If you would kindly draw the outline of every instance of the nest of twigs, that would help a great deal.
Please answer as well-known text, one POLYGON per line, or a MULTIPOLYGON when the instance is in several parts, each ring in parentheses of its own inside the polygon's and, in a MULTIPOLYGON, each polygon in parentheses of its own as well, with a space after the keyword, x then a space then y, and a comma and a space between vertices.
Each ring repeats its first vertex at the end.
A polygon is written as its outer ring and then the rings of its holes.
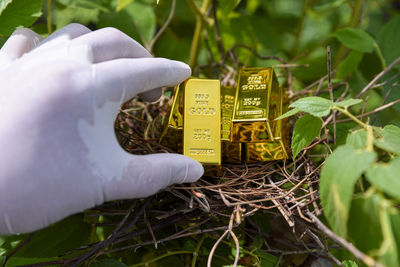
MULTIPOLYGON (((143 223, 144 231, 150 234, 151 239, 141 244, 128 245, 117 250, 141 247, 145 245, 155 245, 175 239, 209 232, 214 233, 219 237, 210 252, 209 260, 210 267, 213 254, 224 236, 228 235, 232 237, 237 247, 237 256, 234 263, 237 264, 240 250, 235 228, 241 226, 244 221, 249 218, 246 229, 239 229, 250 237, 258 234, 264 237, 266 250, 277 255, 281 258, 286 255, 307 255, 313 258, 328 254, 327 249, 318 238, 318 233, 309 232, 310 228, 306 223, 313 223, 308 214, 311 210, 317 215, 322 214, 318 205, 318 176, 321 165, 317 166, 304 153, 295 161, 288 160, 282 161, 261 162, 256 164, 222 164, 222 176, 204 176, 196 183, 172 186, 163 193, 164 200, 152 205, 149 214, 154 213, 154 218, 147 216, 149 220, 158 220, 154 223, 143 223), (273 227, 277 229, 276 236, 272 236, 263 232, 257 225, 252 222, 251 216, 258 212, 266 212, 275 217, 274 222, 279 225, 273 227), (162 221, 181 226, 190 223, 195 225, 163 238, 157 237, 156 230, 163 225, 162 221), (168 202, 167 208, 164 201, 168 202)), ((176 152, 160 144, 159 140, 171 101, 169 97, 164 96, 155 103, 142 103, 137 98, 124 105, 116 123, 116 132, 119 140, 124 149, 133 154, 165 153, 176 152)), ((306 264, 308 257, 303 257, 302 264, 306 264)), ((312 145, 315 145, 325 140, 320 140, 312 145)))
MULTIPOLYGON (((309 266, 315 259, 332 261, 340 263, 328 250, 336 246, 324 241, 324 235, 314 222, 319 221, 315 215, 320 215, 318 188, 320 165, 316 165, 306 154, 307 147, 303 154, 297 157, 296 161, 288 160, 262 162, 255 164, 222 164, 222 176, 204 176, 196 183, 171 186, 164 191, 146 200, 119 201, 106 204, 85 213, 87 216, 113 218, 95 225, 113 227, 111 233, 102 241, 78 249, 80 255, 60 263, 77 266, 82 263, 89 263, 101 255, 149 246, 168 246, 169 241, 190 237, 198 237, 197 254, 204 240, 201 236, 206 234, 214 240, 207 258, 207 266, 217 266, 212 264, 213 257, 218 257, 218 247, 225 238, 232 238, 234 242, 229 242, 236 253, 232 265, 257 266, 245 257, 240 256, 241 249, 253 242, 255 237, 259 237, 263 240, 262 249, 278 257, 277 265, 309 266), (271 231, 267 231, 251 217, 255 214, 267 214, 271 231)), ((176 152, 158 143, 172 101, 168 93, 155 103, 144 103, 137 98, 123 105, 115 124, 115 131, 121 145, 125 150, 133 154, 168 153, 176 152)), ((236 71, 228 67, 222 70, 222 84, 235 85, 236 71)), ((289 84, 289 94, 293 95, 290 89, 291 75, 283 61, 279 66, 278 77, 284 75, 289 84)), ((327 141, 322 139, 314 142, 310 147, 327 141)), ((193 254, 192 267, 196 260, 197 255, 193 254)))

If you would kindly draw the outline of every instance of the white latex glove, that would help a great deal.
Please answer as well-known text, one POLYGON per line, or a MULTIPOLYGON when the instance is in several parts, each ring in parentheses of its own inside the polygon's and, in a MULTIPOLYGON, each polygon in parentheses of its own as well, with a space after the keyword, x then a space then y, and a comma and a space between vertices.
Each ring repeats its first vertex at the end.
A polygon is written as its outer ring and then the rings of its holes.
POLYGON ((71 24, 43 40, 35 33, 27 29, 17 30, 4 45, 0 53, 0 235, 28 232, 42 228, 67 216, 111 200, 146 197, 171 184, 196 181, 203 173, 203 167, 197 162, 185 156, 176 154, 131 155, 122 150, 116 139, 113 126, 121 104, 138 94, 158 87, 175 85, 188 77, 191 72, 187 64, 162 58, 154 58, 139 44, 118 30, 111 28, 92 31, 79 24, 71 24))

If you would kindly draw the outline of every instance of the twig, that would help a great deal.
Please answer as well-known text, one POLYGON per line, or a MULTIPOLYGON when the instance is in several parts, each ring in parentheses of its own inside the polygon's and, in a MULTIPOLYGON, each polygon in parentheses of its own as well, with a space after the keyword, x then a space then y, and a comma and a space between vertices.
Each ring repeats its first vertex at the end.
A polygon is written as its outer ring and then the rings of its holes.
POLYGON ((109 246, 111 244, 123 233, 135 225, 138 220, 143 214, 145 210, 145 209, 152 199, 151 197, 147 198, 145 202, 141 207, 136 213, 131 223, 130 223, 120 231, 117 233, 113 234, 107 239, 93 247, 90 251, 86 253, 73 264, 72 266, 78 266, 86 260, 104 248, 109 246))
MULTIPOLYGON (((379 107, 373 110, 356 116, 356 117, 361 119, 362 118, 370 115, 381 111, 390 107, 396 104, 400 103, 400 99, 398 99, 396 100, 391 102, 385 105, 379 107)), ((337 123, 348 122, 353 120, 349 118, 347 119, 338 120, 337 123)))
POLYGON ((2 267, 5 267, 9 259, 19 250, 30 241, 33 235, 33 233, 30 233, 27 238, 19 244, 6 256, 4 261, 2 265, 2 267))
POLYGON ((154 46, 157 41, 169 25, 173 18, 175 12, 176 6, 176 0, 172 0, 172 2, 169 15, 167 19, 163 25, 157 33, 150 42, 149 46, 148 44, 148 49, 150 53, 152 53, 154 46))
POLYGON ((338 236, 334 233, 319 220, 312 212, 308 211, 307 210, 307 214, 318 228, 320 230, 324 233, 330 238, 349 251, 355 256, 359 259, 363 261, 367 266, 383 267, 383 265, 377 262, 372 258, 367 255, 366 255, 355 247, 353 245, 342 238, 338 236))
MULTIPOLYGON (((334 102, 332 85, 331 78, 331 50, 329 45, 327 48, 327 60, 328 78, 328 86, 330 99, 333 103, 334 102)), ((333 115, 332 113, 333 119, 333 143, 335 146, 336 142, 336 111, 333 111, 333 115)))
POLYGON ((355 98, 359 98, 363 95, 369 90, 373 87, 373 86, 378 80, 389 72, 396 64, 400 62, 400 57, 397 58, 397 59, 393 61, 390 65, 378 74, 375 78, 370 81, 370 83, 365 86, 355 98))

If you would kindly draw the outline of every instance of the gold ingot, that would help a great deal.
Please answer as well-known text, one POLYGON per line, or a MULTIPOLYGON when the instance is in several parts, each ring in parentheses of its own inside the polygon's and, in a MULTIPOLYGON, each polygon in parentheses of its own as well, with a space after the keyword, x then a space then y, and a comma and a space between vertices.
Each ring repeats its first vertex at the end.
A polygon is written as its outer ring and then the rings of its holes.
POLYGON ((236 163, 240 163, 242 159, 241 147, 241 143, 234 143, 230 142, 231 128, 232 118, 234 107, 235 102, 236 88, 232 87, 225 86, 221 86, 221 112, 222 128, 221 132, 222 148, 222 161, 225 162, 236 163))
POLYGON ((161 144, 181 154, 183 150, 182 146, 183 138, 183 113, 183 90, 180 85, 175 87, 173 101, 168 118, 165 124, 163 132, 160 139, 160 144, 161 144))
POLYGON ((282 129, 282 120, 274 120, 283 113, 283 107, 284 93, 282 87, 279 86, 276 76, 272 68, 245 68, 240 71, 238 85, 236 93, 235 103, 230 136, 231 142, 238 142, 245 143, 246 150, 241 152, 245 154, 246 162, 255 162, 282 159, 288 158, 287 149, 286 127, 282 129))
POLYGON ((245 143, 246 149, 246 163, 253 163, 267 161, 286 159, 288 157, 286 153, 286 149, 284 144, 282 140, 278 141, 261 143, 245 143))
POLYGON ((192 78, 187 80, 184 84, 184 109, 183 154, 192 158, 204 164, 221 165, 221 115, 220 92, 220 84, 219 80, 201 79, 196 79, 192 78))

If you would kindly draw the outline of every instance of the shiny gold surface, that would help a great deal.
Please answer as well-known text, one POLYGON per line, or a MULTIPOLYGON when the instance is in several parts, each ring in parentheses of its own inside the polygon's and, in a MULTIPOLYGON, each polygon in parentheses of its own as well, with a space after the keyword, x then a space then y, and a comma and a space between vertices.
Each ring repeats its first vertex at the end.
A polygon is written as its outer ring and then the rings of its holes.
POLYGON ((243 68, 240 72, 231 130, 231 142, 257 142, 274 141, 279 138, 281 133, 281 121, 273 120, 282 113, 282 99, 283 95, 282 88, 280 88, 272 68, 243 68))
POLYGON ((265 161, 278 160, 284 159, 288 158, 288 156, 283 143, 279 141, 273 141, 275 142, 257 143, 245 143, 246 149, 246 163, 253 163, 265 161))
POLYGON ((183 113, 182 115, 183 109, 183 90, 180 85, 175 87, 173 101, 168 118, 165 124, 163 132, 160 139, 160 143, 165 146, 172 149, 177 152, 182 153, 183 149, 182 147, 183 137, 183 113))
POLYGON ((220 84, 219 80, 198 79, 190 79, 185 82, 184 89, 184 122, 183 151, 184 155, 188 156, 205 164, 221 164, 221 121, 220 88, 220 84))
POLYGON ((283 121, 281 120, 275 121, 275 118, 279 116, 283 113, 283 106, 284 94, 283 90, 279 85, 275 74, 272 68, 245 68, 240 71, 237 91, 235 101, 230 138, 232 142, 244 143, 242 154, 246 162, 251 163, 264 161, 284 159, 288 157, 287 151, 288 147, 288 125, 287 120, 283 121))
POLYGON ((230 140, 231 124, 234 107, 235 101, 236 88, 232 87, 222 86, 221 89, 221 112, 222 128, 221 132, 222 136, 222 140, 230 140))

